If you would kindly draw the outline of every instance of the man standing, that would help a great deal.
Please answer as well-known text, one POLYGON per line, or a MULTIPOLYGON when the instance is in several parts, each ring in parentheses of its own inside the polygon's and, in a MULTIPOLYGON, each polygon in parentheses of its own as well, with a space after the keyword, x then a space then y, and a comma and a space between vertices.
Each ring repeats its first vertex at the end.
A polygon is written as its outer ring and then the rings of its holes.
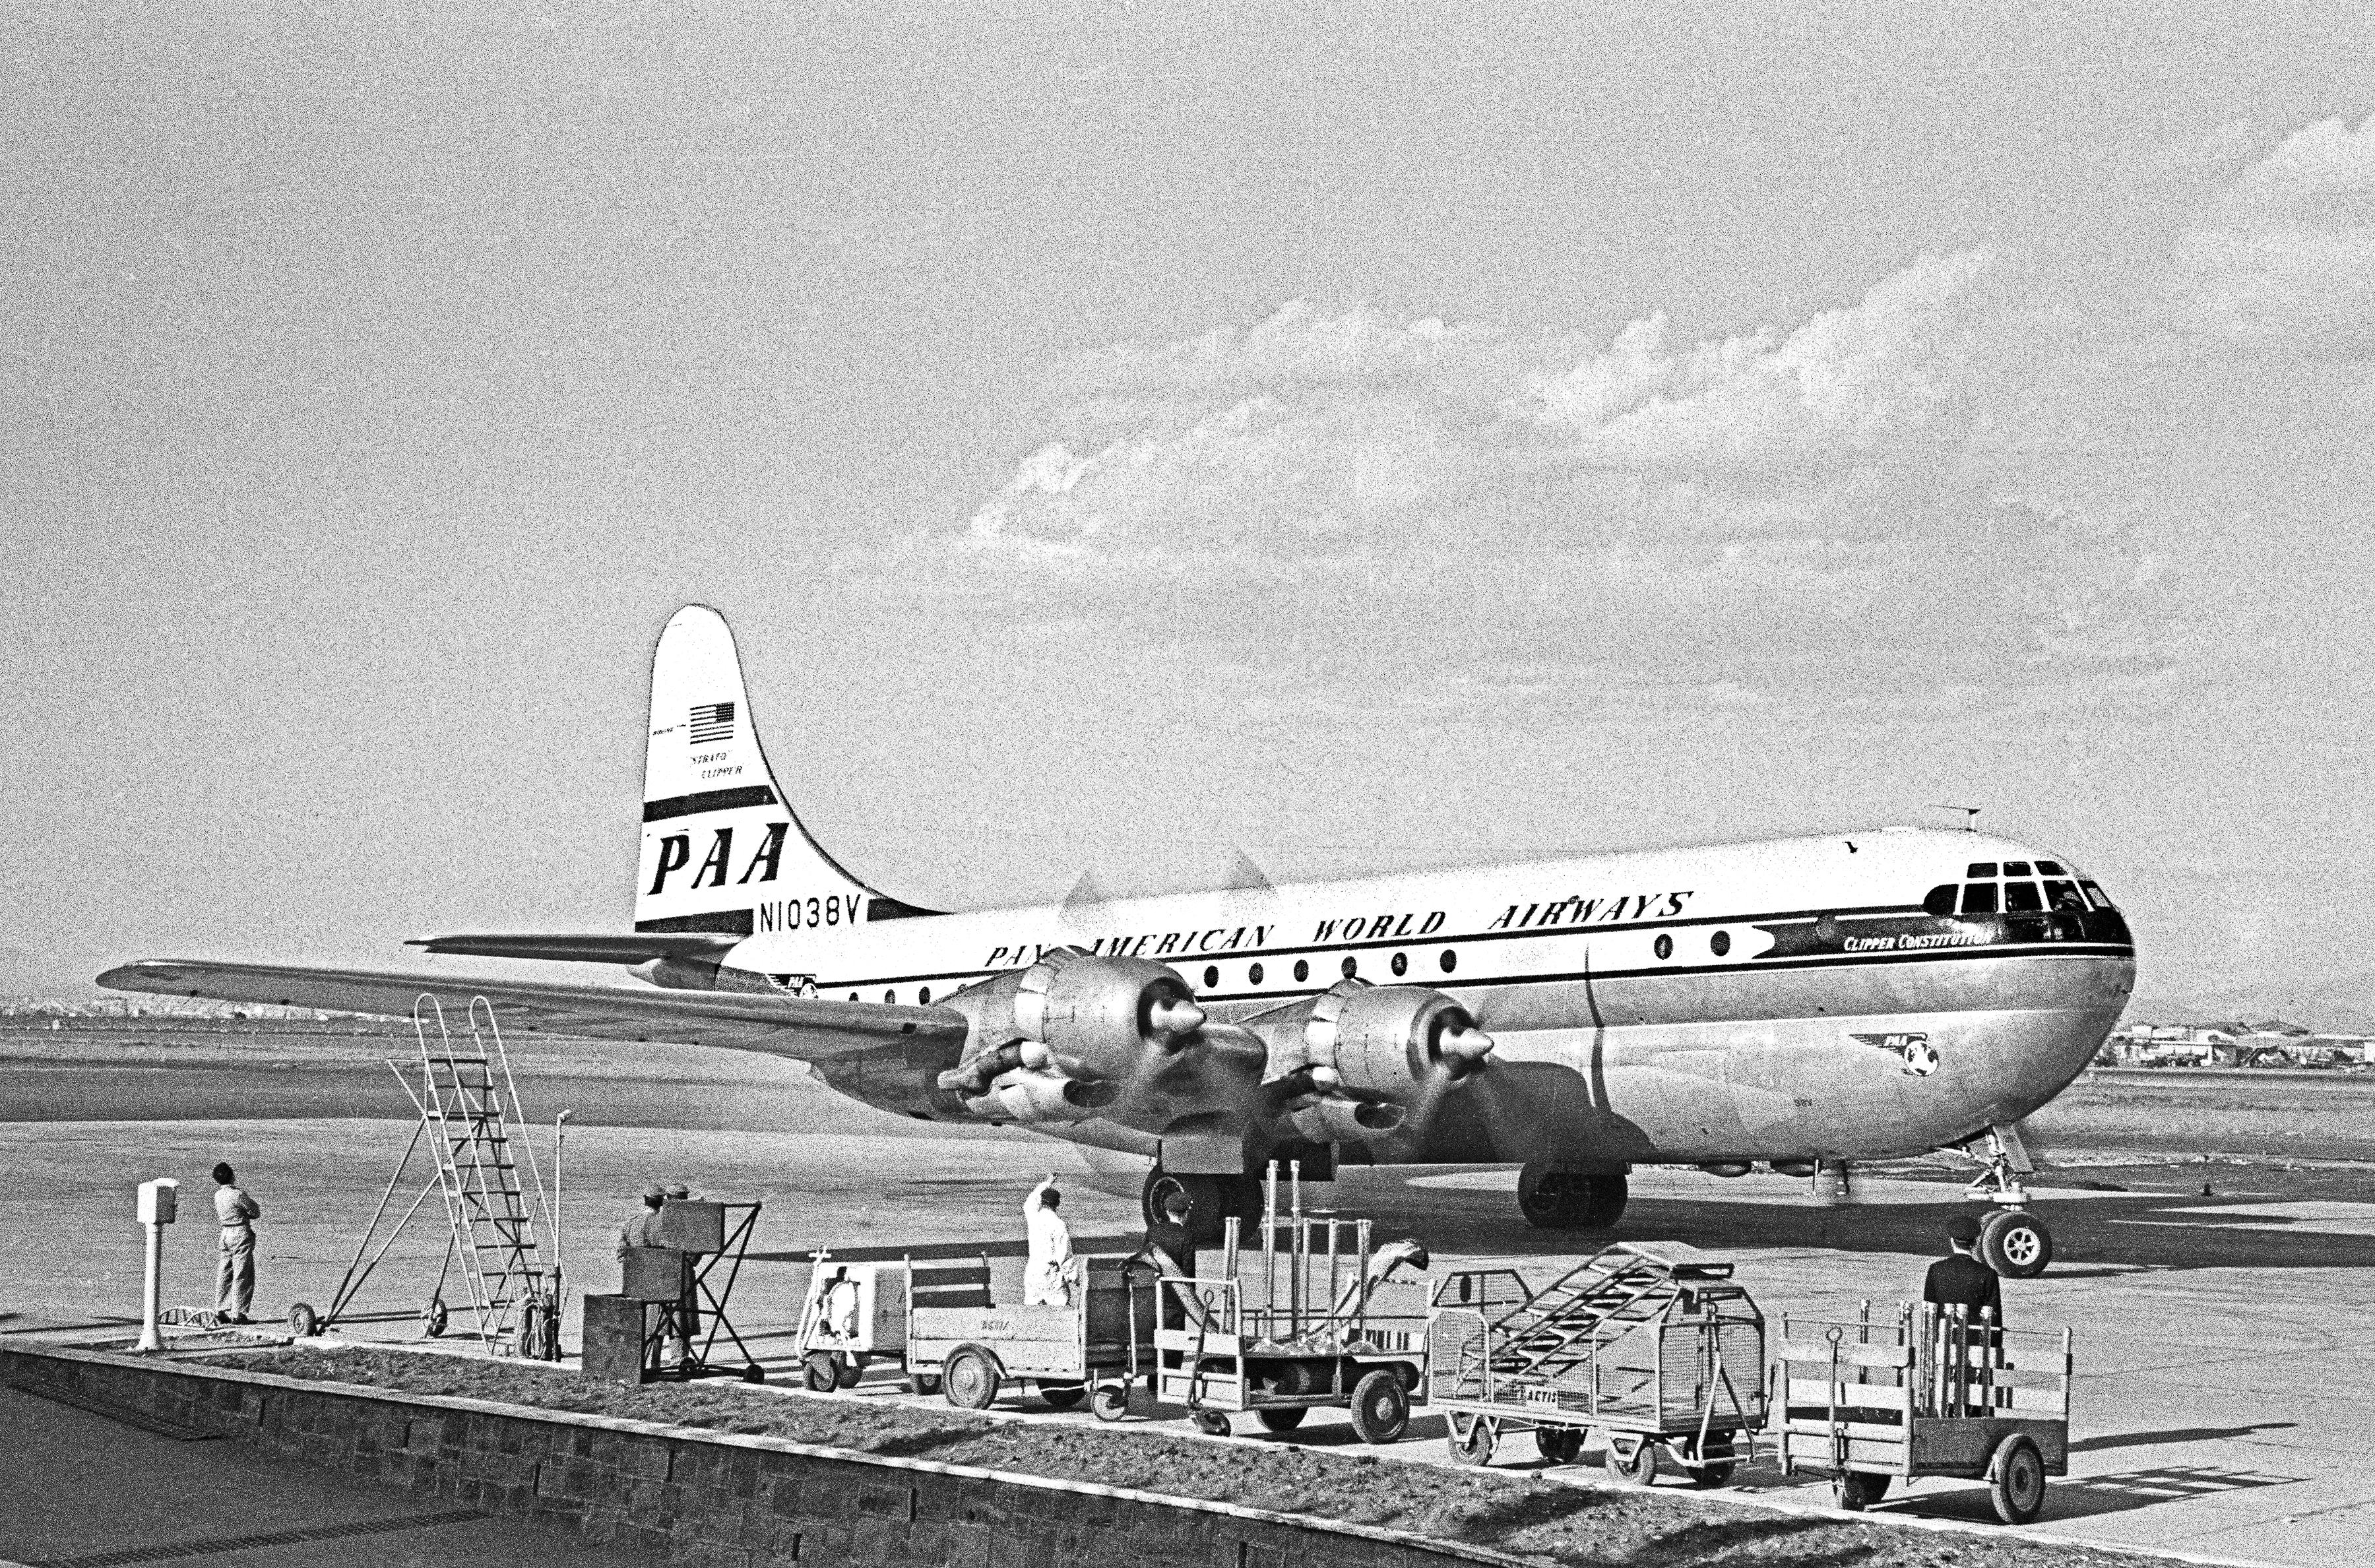
POLYGON ((1997 1274, 1973 1254, 1981 1233, 1980 1224, 1967 1215, 1957 1215, 1947 1223, 1950 1254, 1931 1266, 1925 1277, 1923 1298, 1926 1303, 1948 1310, 1960 1305, 1972 1324, 1979 1323, 1983 1308, 1993 1325, 2003 1326, 2003 1311, 2000 1283, 1997 1274))
POLYGON ((1061 1193, 1055 1188, 1056 1177, 1052 1173, 1026 1198, 1023 1208, 1028 1243, 1024 1284, 1024 1304, 1068 1304, 1072 1256, 1068 1226, 1060 1214, 1061 1193))
POLYGON ((663 1189, 657 1184, 646 1187, 643 1195, 643 1207, 622 1225, 616 1251, 622 1267, 628 1250, 656 1245, 656 1218, 665 1197, 663 1189))
POLYGON ((252 1221, 261 1215, 260 1207, 251 1196, 235 1185, 235 1172, 228 1162, 218 1162, 210 1173, 218 1185, 214 1199, 219 1225, 218 1313, 226 1322, 244 1326, 252 1321, 248 1315, 254 1291, 254 1235, 252 1221))
MULTIPOLYGON (((1164 1281, 1191 1279, 1196 1274, 1196 1252, 1188 1222, 1193 1204, 1186 1191, 1175 1185, 1164 1192, 1161 1204, 1163 1218, 1148 1227, 1143 1256, 1158 1269, 1164 1281)), ((1162 1289, 1160 1325, 1165 1327, 1184 1326, 1193 1288, 1185 1283, 1164 1283, 1162 1289)))

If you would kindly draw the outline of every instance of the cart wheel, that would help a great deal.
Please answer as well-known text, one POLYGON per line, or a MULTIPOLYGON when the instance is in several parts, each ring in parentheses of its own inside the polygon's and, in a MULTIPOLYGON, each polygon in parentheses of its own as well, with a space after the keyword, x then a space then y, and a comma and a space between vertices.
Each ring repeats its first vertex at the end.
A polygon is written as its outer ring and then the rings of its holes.
POLYGON ((809 1392, 820 1393, 832 1392, 839 1383, 833 1352, 812 1350, 802 1358, 803 1385, 809 1392))
POLYGON ((316 1313, 310 1304, 301 1302, 293 1304, 289 1310, 288 1320, 292 1336, 302 1338, 318 1335, 321 1329, 316 1313))
POLYGON ((939 1375, 928 1373, 914 1373, 905 1378, 905 1387, 909 1393, 919 1396, 930 1396, 939 1392, 942 1381, 939 1375))
POLYGON ((1091 1411, 1097 1420, 1105 1421, 1117 1421, 1127 1415, 1128 1408, 1128 1388, 1127 1383, 1105 1383, 1095 1385, 1090 1392, 1091 1411))
POLYGON ((1224 1412, 1210 1409, 1200 1409, 1191 1413, 1198 1429, 1209 1436, 1221 1437, 1231 1435, 1231 1423, 1228 1415, 1224 1412))
POLYGON ((961 1349, 944 1362, 942 1380, 943 1394, 949 1403, 957 1408, 977 1409, 988 1409, 998 1397, 1000 1379, 998 1370, 987 1353, 973 1348, 961 1349))
POLYGON ((442 1337, 449 1322, 448 1311, 441 1297, 432 1297, 423 1313, 424 1333, 431 1338, 442 1337))
POLYGON ((1736 1471, 1736 1461, 1731 1438, 1711 1436, 1694 1456, 1698 1462, 1687 1468, 1686 1473, 1691 1485, 1703 1489, 1719 1487, 1729 1483, 1736 1471))
POLYGON ((1398 1441, 1408 1428, 1410 1408, 1407 1394, 1396 1371, 1380 1368, 1362 1376, 1353 1390, 1351 1408, 1353 1427, 1363 1441, 1376 1445, 1398 1441))
POLYGON ((1040 1397, 1052 1408, 1059 1410, 1071 1409, 1079 1404, 1088 1392, 1084 1385, 1069 1383, 1051 1383, 1041 1381, 1036 1384, 1036 1390, 1040 1397))
POLYGON ((2036 1444, 2025 1436, 2014 1436, 1998 1448, 1989 1471, 1991 1501, 1999 1518, 2007 1524, 2024 1525, 2037 1518, 2042 1508, 2046 1484, 2045 1468, 2036 1444))
POLYGON ((1849 1471, 1839 1480, 1838 1498, 1840 1507, 1849 1512, 1861 1512, 1881 1502, 1889 1487, 1890 1477, 1885 1474, 1849 1471))
POLYGON ((1576 1462, 1582 1449, 1585 1434, 1581 1429, 1567 1427, 1537 1427, 1536 1433, 1538 1452, 1545 1462, 1554 1465, 1569 1465, 1576 1462))
POLYGON ((1301 1407, 1259 1409, 1256 1412, 1258 1419, 1266 1429, 1274 1432, 1292 1432, 1302 1424, 1307 1413, 1306 1408, 1301 1407))
POLYGON ((855 1355, 845 1352, 834 1352, 832 1359, 834 1385, 837 1388, 845 1390, 856 1387, 862 1378, 866 1359, 862 1354, 855 1355))
POLYGON ((1471 1418, 1463 1435, 1455 1421, 1447 1440, 1453 1458, 1462 1464, 1483 1468, 1490 1463, 1495 1448, 1496 1435, 1490 1421, 1479 1416, 1471 1418))
POLYGON ((1979 1246, 1980 1257, 2000 1276, 2027 1279, 2041 1275, 2051 1262, 2053 1245, 2050 1232, 2043 1223, 2023 1210, 1998 1210, 1983 1222, 1979 1246))
POLYGON ((754 1363, 745 1365, 739 1375, 743 1382, 754 1385, 763 1384, 766 1376, 765 1368, 754 1363))
POLYGON ((1657 1444, 1645 1437, 1639 1443, 1629 1459, 1613 1440, 1603 1458, 1604 1468, 1613 1477, 1631 1485, 1648 1486, 1653 1483, 1658 1471, 1657 1444))

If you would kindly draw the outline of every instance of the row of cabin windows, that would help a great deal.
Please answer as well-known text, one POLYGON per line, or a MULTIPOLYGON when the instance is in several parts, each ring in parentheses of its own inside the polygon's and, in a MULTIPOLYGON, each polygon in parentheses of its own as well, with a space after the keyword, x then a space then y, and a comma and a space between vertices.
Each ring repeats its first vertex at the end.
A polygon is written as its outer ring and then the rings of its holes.
MULTIPOLYGON (((1394 977, 1405 976, 1411 964, 1407 953, 1395 952, 1388 964, 1394 977)), ((1291 973, 1296 984, 1309 982, 1312 967, 1308 960, 1296 960, 1291 973)), ((1247 966, 1247 984, 1256 986, 1262 985, 1267 972, 1264 965, 1257 961, 1247 966)), ((1208 965, 1202 975, 1205 991, 1216 990, 1222 982, 1219 965, 1208 965)), ((1438 967, 1446 975, 1455 972, 1458 961, 1455 950, 1447 949, 1438 955, 1438 967)), ((1358 978, 1359 960, 1348 954, 1341 961, 1340 971, 1344 978, 1358 978)), ((919 987, 916 996, 916 1006, 928 1005, 933 995, 930 986, 919 987)), ((885 990, 881 999, 887 1006, 899 1001, 896 988, 885 990)), ((847 998, 854 1002, 861 999, 859 992, 852 991, 847 998)))

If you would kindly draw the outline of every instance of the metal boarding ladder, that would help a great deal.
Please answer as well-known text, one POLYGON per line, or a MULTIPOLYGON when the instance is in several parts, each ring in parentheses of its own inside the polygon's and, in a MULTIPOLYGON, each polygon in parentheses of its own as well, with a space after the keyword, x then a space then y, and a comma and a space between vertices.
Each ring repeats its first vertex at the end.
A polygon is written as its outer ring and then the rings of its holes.
POLYGON ((514 1149, 525 1149, 535 1204, 549 1227, 549 1211, 532 1142, 514 1137, 516 1093, 507 1055, 490 1004, 479 996, 469 1003, 467 1043, 455 1040, 435 997, 423 994, 413 1012, 422 1065, 420 1108, 432 1145, 452 1235, 445 1260, 449 1271, 458 1263, 480 1339, 491 1354, 513 1348, 526 1307, 541 1297, 545 1271, 540 1263, 535 1217, 514 1149))
POLYGON ((1554 1377, 1589 1359, 1609 1325, 1648 1322, 1672 1283, 1672 1270, 1663 1261, 1620 1245, 1595 1256, 1495 1323, 1487 1335, 1495 1379, 1554 1377))

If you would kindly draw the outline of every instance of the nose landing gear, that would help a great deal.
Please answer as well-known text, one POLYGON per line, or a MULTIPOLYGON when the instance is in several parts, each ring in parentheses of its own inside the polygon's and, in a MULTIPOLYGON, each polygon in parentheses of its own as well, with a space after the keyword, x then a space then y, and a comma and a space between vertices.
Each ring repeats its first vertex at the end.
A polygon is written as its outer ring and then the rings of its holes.
POLYGON ((2044 1273, 2054 1255, 2050 1229, 2026 1208, 2028 1197, 2024 1179, 2034 1173, 2035 1167, 2015 1126, 1991 1126, 1985 1136, 1986 1165, 1967 1189, 1967 1195, 1999 1206, 1983 1221, 1977 1251, 1980 1259, 2000 1276, 2015 1279, 2032 1279, 2044 1273))

